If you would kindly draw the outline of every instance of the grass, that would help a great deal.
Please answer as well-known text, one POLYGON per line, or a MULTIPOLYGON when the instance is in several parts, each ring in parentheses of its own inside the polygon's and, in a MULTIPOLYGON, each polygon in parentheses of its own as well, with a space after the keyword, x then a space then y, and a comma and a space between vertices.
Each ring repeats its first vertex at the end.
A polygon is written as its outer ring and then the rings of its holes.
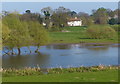
POLYGON ((105 66, 99 65, 101 66, 85 67, 69 68, 53 68, 47 69, 47 73, 46 74, 42 72, 40 68, 34 68, 18 69, 19 70, 15 69, 9 69, 3 70, 3 74, 2 81, 5 82, 117 82, 118 80, 118 67, 110 66, 105 66))
POLYGON ((55 74, 39 75, 23 76, 19 76, 7 77, 3 77, 2 80, 4 82, 117 82, 118 80, 118 71, 116 70, 107 70, 109 71, 104 71, 90 72, 78 73, 80 72, 69 73, 55 74))
POLYGON ((89 37, 86 33, 86 31, 87 27, 65 27, 64 29, 69 31, 71 32, 50 32, 51 42, 52 43, 117 43, 118 41, 117 35, 114 39, 89 39, 89 37))

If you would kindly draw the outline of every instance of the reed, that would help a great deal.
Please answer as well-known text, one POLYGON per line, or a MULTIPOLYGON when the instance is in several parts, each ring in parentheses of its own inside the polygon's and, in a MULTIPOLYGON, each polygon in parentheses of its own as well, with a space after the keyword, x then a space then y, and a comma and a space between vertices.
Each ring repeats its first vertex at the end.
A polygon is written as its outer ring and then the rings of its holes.
POLYGON ((100 65, 98 66, 84 67, 85 66, 77 67, 63 68, 62 67, 56 68, 49 68, 45 70, 44 70, 39 67, 32 68, 30 67, 26 67, 22 69, 8 68, 10 69, 1 69, 2 71, 2 75, 3 77, 10 76, 25 76, 36 75, 51 74, 56 74, 69 73, 80 72, 78 73, 91 72, 103 71, 112 70, 110 69, 118 70, 118 69, 120 66, 108 66, 100 65))

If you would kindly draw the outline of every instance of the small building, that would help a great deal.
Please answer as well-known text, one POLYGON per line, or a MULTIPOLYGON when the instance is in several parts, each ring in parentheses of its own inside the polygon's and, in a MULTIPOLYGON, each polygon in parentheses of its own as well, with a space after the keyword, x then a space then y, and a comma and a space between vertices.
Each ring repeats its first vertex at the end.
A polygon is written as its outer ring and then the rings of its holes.
POLYGON ((67 21, 68 26, 82 26, 82 20, 80 18, 74 17, 76 18, 72 18, 68 19, 68 23, 67 21))
POLYGON ((108 17, 109 20, 113 18, 116 19, 118 19, 118 15, 114 15, 113 17, 108 17))
POLYGON ((45 22, 41 23, 44 25, 42 26, 46 26, 46 23, 45 22))

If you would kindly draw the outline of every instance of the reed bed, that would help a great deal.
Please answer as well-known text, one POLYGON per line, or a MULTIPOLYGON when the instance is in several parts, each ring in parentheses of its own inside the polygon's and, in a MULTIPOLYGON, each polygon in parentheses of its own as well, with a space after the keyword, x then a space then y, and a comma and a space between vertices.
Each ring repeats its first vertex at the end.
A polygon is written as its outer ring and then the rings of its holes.
POLYGON ((1 69, 2 75, 3 77, 14 76, 25 76, 36 75, 51 74, 57 74, 68 73, 81 72, 79 73, 90 72, 104 71, 107 70, 105 71, 113 69, 115 70, 119 70, 117 69, 120 68, 120 66, 108 66, 100 65, 98 66, 84 67, 83 66, 79 67, 75 67, 74 69, 74 67, 66 68, 61 68, 63 67, 57 68, 52 68, 44 69, 44 70, 39 67, 35 67, 35 68, 28 67, 21 69, 10 68, 8 69, 1 69))

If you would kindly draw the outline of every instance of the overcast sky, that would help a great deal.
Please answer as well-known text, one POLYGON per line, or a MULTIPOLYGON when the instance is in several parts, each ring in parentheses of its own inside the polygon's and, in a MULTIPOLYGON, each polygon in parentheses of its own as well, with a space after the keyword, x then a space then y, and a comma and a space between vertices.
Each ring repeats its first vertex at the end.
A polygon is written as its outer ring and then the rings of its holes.
POLYGON ((93 9, 97 9, 101 7, 108 8, 114 10, 118 8, 118 3, 116 2, 3 2, 2 5, 2 10, 11 11, 18 11, 20 13, 24 13, 25 10, 29 9, 33 12, 40 12, 40 11, 42 8, 50 6, 52 9, 55 9, 59 7, 60 6, 64 6, 62 7, 68 8, 73 11, 76 11, 77 13, 80 12, 85 12, 91 14, 93 9))

